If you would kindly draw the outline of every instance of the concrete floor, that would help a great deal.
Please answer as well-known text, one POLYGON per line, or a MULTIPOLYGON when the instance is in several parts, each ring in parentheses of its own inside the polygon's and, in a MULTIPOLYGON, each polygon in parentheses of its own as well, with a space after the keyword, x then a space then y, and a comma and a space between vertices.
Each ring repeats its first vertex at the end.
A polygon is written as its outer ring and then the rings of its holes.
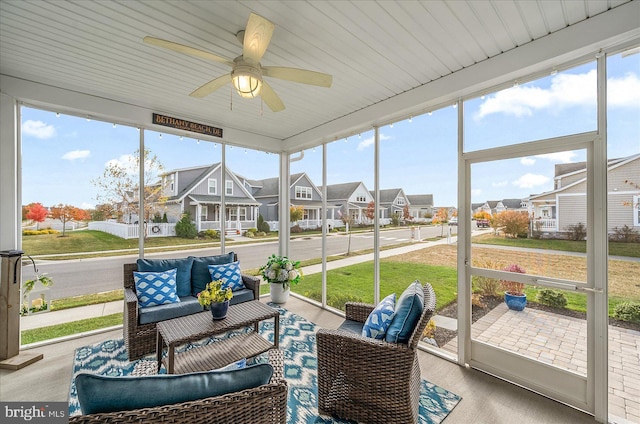
MULTIPOLYGON (((574 409, 478 371, 465 368, 446 360, 425 352, 419 352, 419 359, 423 378, 461 396, 462 400, 446 419, 445 423, 509 424, 513 423, 558 424, 587 423, 596 421, 592 417, 574 409)), ((35 348, 31 350, 44 353, 44 359, 18 371, 0 370, 0 401, 67 401, 74 352, 76 348, 110 339, 122 338, 122 330, 116 330, 35 348)), ((336 328, 343 319, 339 316, 293 297, 286 303, 285 308, 325 328, 336 328)), ((262 301, 269 301, 268 296, 262 301)))

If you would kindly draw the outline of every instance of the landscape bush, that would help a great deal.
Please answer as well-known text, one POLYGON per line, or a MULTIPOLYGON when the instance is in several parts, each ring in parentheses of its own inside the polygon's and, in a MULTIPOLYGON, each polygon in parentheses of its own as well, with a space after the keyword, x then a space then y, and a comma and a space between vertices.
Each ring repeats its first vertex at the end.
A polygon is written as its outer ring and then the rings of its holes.
MULTIPOLYGON (((484 296, 498 296, 498 290, 501 286, 500 280, 492 278, 474 275, 472 278, 472 283, 473 291, 479 293, 484 296)), ((491 259, 486 259, 482 261, 474 261, 474 266, 480 268, 493 269, 497 270, 503 268, 503 265, 491 259)))
POLYGON ((507 237, 518 238, 526 238, 529 230, 529 217, 528 213, 523 211, 521 212, 510 210, 502 212, 498 215, 498 219, 500 227, 507 237))
POLYGON ((270 233, 270 228, 269 224, 265 221, 261 214, 258 215, 257 224, 257 229, 262 232, 266 233, 270 233))
POLYGON ((209 230, 205 230, 198 233, 198 237, 202 239, 213 239, 218 240, 220 239, 220 235, 219 231, 211 229, 207 229, 209 230))
POLYGON ((640 323, 640 303, 634 302, 624 302, 619 304, 614 308, 613 317, 618 320, 632 322, 640 323))
POLYGON ((59 231, 51 229, 52 228, 46 228, 48 229, 32 230, 23 230, 22 234, 26 236, 33 235, 42 235, 53 234, 57 234, 60 232, 59 231))
POLYGON ((537 294, 536 301, 542 304, 553 307, 560 308, 564 308, 567 304, 567 300, 565 295, 561 291, 549 289, 541 289, 537 294))
POLYGON ((303 230, 299 225, 295 225, 291 227, 290 230, 291 233, 302 233, 303 231, 303 230))
POLYGON ((617 241, 628 243, 632 243, 640 240, 640 236, 637 231, 625 224, 622 228, 616 227, 614 229, 614 233, 612 238, 617 241))
POLYGON ((585 225, 581 222, 577 222, 579 223, 570 225, 565 228, 568 232, 568 236, 570 240, 576 241, 580 241, 584 240, 587 234, 587 230, 585 225))
POLYGON ((193 239, 197 237, 198 233, 195 224, 191 223, 190 213, 185 213, 180 220, 176 225, 175 229, 177 237, 189 239, 193 239))

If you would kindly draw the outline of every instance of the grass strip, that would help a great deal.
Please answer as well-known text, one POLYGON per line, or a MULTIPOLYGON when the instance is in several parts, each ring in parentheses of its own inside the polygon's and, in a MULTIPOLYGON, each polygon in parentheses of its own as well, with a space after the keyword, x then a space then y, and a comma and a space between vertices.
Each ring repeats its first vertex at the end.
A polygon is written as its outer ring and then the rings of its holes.
POLYGON ((83 295, 66 298, 55 299, 50 303, 52 304, 51 309, 53 311, 62 310, 77 307, 89 305, 106 303, 114 301, 123 300, 124 296, 124 289, 87 295, 83 295))
POLYGON ((23 345, 66 336, 118 325, 122 324, 123 320, 123 313, 117 313, 115 314, 92 318, 44 327, 21 331, 21 342, 23 345))

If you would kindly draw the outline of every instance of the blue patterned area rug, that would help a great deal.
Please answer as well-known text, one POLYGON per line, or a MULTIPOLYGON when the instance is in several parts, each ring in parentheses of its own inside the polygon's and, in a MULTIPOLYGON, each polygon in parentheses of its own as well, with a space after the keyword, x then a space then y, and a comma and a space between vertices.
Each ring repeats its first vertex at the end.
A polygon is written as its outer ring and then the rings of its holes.
MULTIPOLYGON (((288 424, 310 424, 347 423, 344 421, 317 415, 317 366, 315 334, 318 326, 274 304, 269 304, 280 311, 280 347, 285 353, 285 377, 289 385, 288 408, 288 424)), ((75 384, 75 376, 81 372, 104 375, 120 376, 125 375, 150 375, 156 373, 155 353, 129 363, 123 339, 112 340, 76 349, 70 391, 69 412, 70 416, 79 415, 80 411, 75 384)), ((419 424, 436 424, 442 422, 462 398, 458 396, 423 379, 421 383, 419 424)), ((273 341, 273 321, 261 323, 260 332, 266 338, 273 341)), ((213 337, 200 343, 183 345, 178 351, 191 349, 197 346, 209 344, 221 338, 213 337)), ((231 336, 245 330, 230 332, 222 338, 231 336)), ((255 359, 259 362, 267 361, 264 355, 255 359)), ((166 372, 163 366, 160 373, 166 372)))

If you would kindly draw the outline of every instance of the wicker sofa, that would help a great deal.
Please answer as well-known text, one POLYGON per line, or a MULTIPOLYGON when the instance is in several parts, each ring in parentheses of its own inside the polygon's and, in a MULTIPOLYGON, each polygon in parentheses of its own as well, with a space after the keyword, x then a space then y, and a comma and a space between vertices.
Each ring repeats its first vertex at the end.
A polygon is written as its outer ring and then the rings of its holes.
MULTIPOLYGON (((137 298, 133 272, 138 271, 140 259, 137 263, 125 263, 123 268, 124 296, 125 304, 124 308, 123 333, 129 360, 135 360, 156 350, 156 324, 159 320, 155 319, 150 322, 141 321, 141 312, 145 312, 149 309, 142 311, 137 298)), ((232 304, 259 298, 260 278, 242 274, 242 280, 246 288, 242 293, 235 293, 230 302, 232 304)), ((167 319, 203 311, 193 296, 188 296, 179 304, 179 308, 167 314, 163 311, 167 319)), ((198 258, 188 257, 200 262, 200 272, 202 268, 206 269, 206 263, 220 259, 237 261, 237 256, 231 251, 229 254, 198 258)), ((165 304, 157 308, 165 308, 165 304)))
POLYGON ((434 312, 436 296, 430 284, 426 283, 422 287, 424 299, 423 308, 417 322, 413 328, 407 343, 394 343, 362 336, 358 331, 376 305, 357 303, 349 303, 345 305, 346 320, 338 330, 321 329, 317 333, 318 375, 318 410, 321 415, 331 415, 360 422, 417 423, 419 406, 420 370, 417 357, 417 345, 427 324, 434 312))
POLYGON ((169 423, 197 424, 202 423, 235 424, 240 423, 265 424, 285 424, 287 420, 287 399, 288 387, 283 375, 283 356, 282 351, 274 349, 269 352, 269 362, 273 367, 273 374, 268 384, 228 394, 180 403, 155 407, 106 413, 100 413, 70 417, 69 422, 74 424, 123 423, 152 424, 169 423))

